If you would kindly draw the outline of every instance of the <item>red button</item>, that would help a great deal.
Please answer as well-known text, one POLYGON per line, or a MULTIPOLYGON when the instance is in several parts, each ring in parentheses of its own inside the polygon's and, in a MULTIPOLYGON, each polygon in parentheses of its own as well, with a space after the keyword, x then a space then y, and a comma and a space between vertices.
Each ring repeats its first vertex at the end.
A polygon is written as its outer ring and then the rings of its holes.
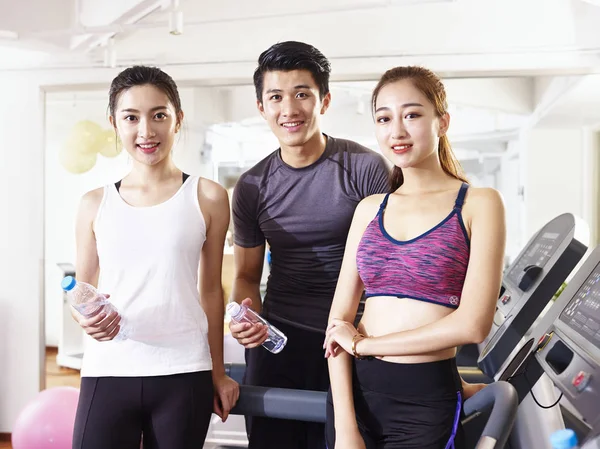
POLYGON ((576 390, 580 392, 584 390, 588 385, 590 381, 592 375, 583 371, 580 371, 574 378, 572 382, 572 384, 576 389, 576 390))

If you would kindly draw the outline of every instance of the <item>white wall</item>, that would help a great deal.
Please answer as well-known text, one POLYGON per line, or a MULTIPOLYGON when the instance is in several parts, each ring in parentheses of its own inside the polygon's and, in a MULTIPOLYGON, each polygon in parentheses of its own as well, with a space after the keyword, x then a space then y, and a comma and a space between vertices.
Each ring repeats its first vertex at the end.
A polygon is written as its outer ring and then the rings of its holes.
POLYGON ((523 179, 521 144, 518 140, 508 142, 507 151, 501 158, 501 166, 497 176, 497 187, 503 197, 506 212, 507 240, 505 255, 506 262, 511 263, 521 250, 526 241, 523 234, 524 210, 524 199, 522 195, 523 179))
POLYGON ((0 372, 0 432, 10 431, 19 410, 39 391, 42 356, 41 345, 43 335, 42 294, 43 228, 43 154, 40 150, 42 141, 42 104, 38 85, 16 77, 0 76, 0 95, 3 105, 0 115, 0 134, 2 138, 2 148, 0 152, 0 358, 2 365, 0 372))
POLYGON ((538 230, 548 221, 565 212, 569 212, 581 218, 584 216, 584 205, 583 200, 584 190, 589 188, 583 182, 584 162, 584 136, 582 128, 546 129, 540 128, 531 130, 526 137, 526 178, 525 191, 526 231, 528 238, 538 230))

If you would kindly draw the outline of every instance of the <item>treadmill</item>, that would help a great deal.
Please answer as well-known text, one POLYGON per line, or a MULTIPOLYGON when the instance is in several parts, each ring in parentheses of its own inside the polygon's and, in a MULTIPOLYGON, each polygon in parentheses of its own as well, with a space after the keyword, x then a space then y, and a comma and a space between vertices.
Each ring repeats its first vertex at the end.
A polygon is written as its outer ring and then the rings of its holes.
POLYGON ((600 449, 600 245, 591 254, 562 293, 556 305, 560 309, 556 318, 549 326, 545 326, 535 348, 534 361, 548 377, 579 416, 587 429, 587 433, 580 428, 575 430, 579 437, 580 447, 587 449, 600 449))
MULTIPOLYGON (((587 237, 581 238, 578 234, 587 234, 585 223, 579 224, 572 214, 566 213, 558 216, 544 225, 529 241, 505 272, 498 299, 492 328, 488 336, 478 348, 477 365, 484 377, 473 367, 459 366, 459 372, 467 382, 508 381, 516 387, 520 405, 517 420, 509 446, 514 449, 526 449, 536 447, 533 442, 541 433, 549 436, 555 430, 564 426, 560 408, 542 409, 535 403, 536 398, 547 404, 555 401, 556 395, 549 379, 542 379, 535 389, 535 399, 530 395, 533 385, 541 378, 541 371, 536 375, 525 377, 517 375, 519 367, 531 352, 540 335, 540 319, 549 323, 554 320, 558 312, 553 306, 552 298, 583 257, 587 249, 587 237)), ((478 433, 483 423, 475 421, 469 423, 470 428, 465 428, 468 438, 478 433)), ((459 361, 462 348, 457 357, 459 361)))
MULTIPOLYGON (((549 306, 552 298, 587 251, 586 243, 575 237, 582 225, 576 225, 576 218, 571 214, 562 214, 547 223, 532 237, 513 262, 505 271, 492 327, 488 336, 481 345, 468 345, 462 348, 456 356, 463 378, 468 381, 477 382, 485 382, 485 377, 506 380, 513 370, 508 366, 523 347, 522 338, 528 334, 539 317, 549 306), (474 369, 475 365, 483 372, 484 377, 474 369)), ((526 345, 530 348, 533 343, 530 338, 526 345)))
POLYGON ((541 228, 530 240, 506 272, 502 284, 491 331, 480 347, 482 347, 477 363, 481 370, 488 376, 497 380, 505 380, 513 374, 511 363, 518 358, 519 352, 527 352, 534 342, 530 334, 534 323, 548 306, 552 298, 587 251, 587 242, 581 242, 575 236, 576 227, 575 216, 567 213, 556 217, 541 228), (526 341, 522 342, 524 336, 526 341))

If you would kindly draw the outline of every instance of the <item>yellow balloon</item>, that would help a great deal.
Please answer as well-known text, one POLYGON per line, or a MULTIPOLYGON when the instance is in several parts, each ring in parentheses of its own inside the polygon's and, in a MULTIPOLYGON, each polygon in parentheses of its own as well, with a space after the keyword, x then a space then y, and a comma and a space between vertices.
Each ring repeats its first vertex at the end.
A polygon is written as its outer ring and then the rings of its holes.
POLYGON ((77 152, 87 154, 99 152, 99 145, 103 139, 104 131, 100 125, 92 121, 84 120, 75 124, 67 140, 66 144, 68 147, 76 149, 77 152))
POLYGON ((72 151, 77 149, 74 147, 64 146, 59 153, 59 160, 62 166, 69 172, 75 174, 80 174, 91 170, 95 165, 97 158, 97 153, 82 153, 78 151, 72 151))
POLYGON ((100 154, 105 157, 110 158, 115 157, 120 154, 121 150, 122 150, 121 143, 116 137, 114 129, 103 130, 101 138, 97 145, 100 154))

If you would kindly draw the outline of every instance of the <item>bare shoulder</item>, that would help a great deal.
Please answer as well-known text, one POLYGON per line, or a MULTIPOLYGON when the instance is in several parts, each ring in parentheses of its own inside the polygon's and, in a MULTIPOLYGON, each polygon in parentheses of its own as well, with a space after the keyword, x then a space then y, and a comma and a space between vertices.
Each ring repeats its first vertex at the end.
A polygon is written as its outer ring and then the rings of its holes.
POLYGON ((463 214, 466 223, 467 231, 470 235, 474 223, 478 223, 482 226, 487 227, 489 223, 494 223, 502 226, 505 221, 505 209, 503 197, 500 192, 495 189, 487 187, 470 187, 468 191, 467 196, 463 210, 463 214))
POLYGON ((198 197, 199 205, 208 229, 226 229, 229 223, 230 213, 229 200, 227 192, 225 188, 219 184, 206 178, 200 177, 198 184, 198 197))
POLYGON ((198 196, 201 202, 204 201, 212 203, 219 203, 223 201, 228 201, 228 197, 226 189, 218 183, 213 181, 206 178, 200 177, 198 184, 198 196))
POLYGON ((104 193, 104 188, 102 187, 89 191, 83 195, 80 201, 79 210, 80 216, 84 217, 93 218, 97 213, 103 197, 104 193))
POLYGON ((355 220, 359 220, 365 222, 367 222, 374 218, 386 194, 375 194, 367 197, 361 200, 356 209, 354 214, 355 220))
POLYGON ((480 209, 484 208, 488 211, 491 209, 504 209, 504 201, 500 192, 494 188, 484 187, 469 187, 467 195, 466 205, 469 204, 471 210, 475 212, 480 209))

